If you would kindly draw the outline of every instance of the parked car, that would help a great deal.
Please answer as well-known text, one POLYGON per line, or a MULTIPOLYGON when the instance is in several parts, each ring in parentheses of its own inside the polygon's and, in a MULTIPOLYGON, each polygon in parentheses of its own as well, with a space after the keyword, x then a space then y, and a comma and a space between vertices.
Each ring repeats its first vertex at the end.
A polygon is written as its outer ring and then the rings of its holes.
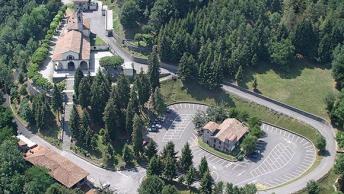
POLYGON ((150 126, 152 127, 148 127, 147 130, 149 132, 158 132, 158 129, 154 126, 150 126))

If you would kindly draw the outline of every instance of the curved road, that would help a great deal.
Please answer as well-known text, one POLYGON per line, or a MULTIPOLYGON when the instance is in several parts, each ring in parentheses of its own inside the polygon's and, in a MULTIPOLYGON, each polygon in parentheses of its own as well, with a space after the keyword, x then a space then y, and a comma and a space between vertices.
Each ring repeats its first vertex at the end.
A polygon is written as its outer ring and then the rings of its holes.
POLYGON ((231 86, 227 85, 223 85, 223 90, 229 93, 240 97, 246 100, 251 101, 269 108, 277 112, 282 113, 291 117, 307 124, 313 127, 319 131, 323 135, 327 142, 326 148, 329 154, 328 156, 323 157, 318 167, 316 168, 308 174, 297 180, 291 183, 281 187, 263 192, 264 193, 269 193, 273 192, 278 193, 292 193, 300 190, 306 187, 307 182, 311 180, 317 180, 321 178, 330 171, 334 164, 335 160, 336 151, 335 132, 331 125, 323 123, 313 119, 300 114, 292 110, 283 107, 276 104, 242 91, 231 86))
MULTIPOLYGON (((327 146, 326 148, 329 154, 322 159, 318 167, 311 172, 299 179, 291 183, 281 187, 263 192, 261 193, 292 193, 303 189, 309 180, 317 180, 323 177, 333 167, 335 159, 336 151, 335 132, 331 125, 323 123, 281 106, 240 90, 228 85, 223 85, 223 90, 227 92, 238 96, 249 101, 251 101, 269 108, 275 111, 289 116, 307 124, 308 124, 318 130, 325 138, 327 142, 327 146)), ((96 182, 109 182, 113 188, 117 188, 122 193, 135 193, 141 179, 139 175, 145 172, 142 168, 137 170, 141 173, 131 172, 129 176, 124 174, 124 172, 114 172, 105 170, 97 167, 81 159, 69 152, 60 151, 62 155, 64 155, 89 172, 91 177, 96 179, 96 182)), ((127 61, 132 61, 132 58, 125 53, 115 42, 114 38, 109 38, 101 35, 117 53, 127 61)), ((45 141, 35 135, 34 138, 46 143, 45 141)), ((20 130, 27 131, 26 127, 19 126, 20 130)), ((63 0, 65 4, 68 0, 63 0)), ((171 73, 176 73, 173 69, 171 73)), ((50 147, 53 147, 49 144, 50 147)))

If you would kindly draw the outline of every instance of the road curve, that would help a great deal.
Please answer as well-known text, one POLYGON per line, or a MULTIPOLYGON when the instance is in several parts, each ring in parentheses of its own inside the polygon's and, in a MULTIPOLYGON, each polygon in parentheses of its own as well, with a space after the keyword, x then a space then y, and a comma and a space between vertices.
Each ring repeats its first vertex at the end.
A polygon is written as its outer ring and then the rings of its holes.
POLYGON ((238 89, 229 85, 223 85, 222 88, 225 92, 238 96, 244 99, 261 105, 271 109, 277 112, 287 115, 291 117, 307 124, 313 127, 319 131, 323 135, 326 140, 327 144, 326 149, 328 152, 328 156, 323 157, 319 165, 312 171, 299 179, 284 186, 266 191, 261 193, 273 193, 271 192, 280 193, 291 193, 296 192, 305 188, 308 181, 313 180, 317 180, 321 178, 328 173, 333 166, 335 161, 336 149, 335 132, 331 125, 326 123, 321 122, 309 117, 303 115, 297 112, 281 106, 256 96, 244 91, 238 89))

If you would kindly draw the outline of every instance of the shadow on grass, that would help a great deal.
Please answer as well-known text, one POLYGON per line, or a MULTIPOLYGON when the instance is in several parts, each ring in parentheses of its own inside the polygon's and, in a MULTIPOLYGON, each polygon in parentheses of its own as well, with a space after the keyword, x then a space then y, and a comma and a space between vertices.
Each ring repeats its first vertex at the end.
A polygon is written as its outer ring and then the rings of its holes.
POLYGON ((183 88, 181 89, 185 89, 187 93, 188 94, 189 94, 195 99, 198 101, 203 101, 210 98, 210 99, 214 99, 217 104, 222 104, 227 105, 233 107, 235 106, 235 104, 232 98, 226 93, 221 89, 210 90, 205 88, 200 85, 195 81, 189 81, 185 82, 181 82, 183 83, 183 88))
POLYGON ((308 69, 320 68, 321 69, 329 69, 332 67, 329 65, 322 65, 318 63, 304 59, 296 59, 289 63, 291 64, 285 66, 274 64, 273 64, 266 62, 261 62, 255 67, 251 67, 245 70, 244 75, 243 81, 239 85, 247 89, 247 83, 251 82, 254 78, 254 74, 258 73, 259 74, 263 74, 270 70, 272 70, 273 71, 283 79, 294 79, 299 76, 300 76, 303 70, 307 68, 308 69))

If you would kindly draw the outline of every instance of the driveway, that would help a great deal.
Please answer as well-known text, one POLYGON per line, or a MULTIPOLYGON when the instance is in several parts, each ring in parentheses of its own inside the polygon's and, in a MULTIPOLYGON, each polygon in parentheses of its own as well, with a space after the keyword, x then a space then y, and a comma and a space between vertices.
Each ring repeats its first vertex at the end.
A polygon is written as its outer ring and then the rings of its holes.
POLYGON ((196 112, 206 110, 208 106, 188 103, 182 103, 169 106, 171 112, 167 114, 162 124, 163 128, 156 133, 150 133, 147 135, 157 142, 160 152, 169 140, 174 142, 176 150, 179 155, 183 146, 188 142, 191 146, 195 165, 198 166, 202 157, 206 157, 215 180, 218 181, 230 182, 239 186, 250 183, 255 184, 260 188, 267 189, 273 188, 284 184, 296 179, 302 175, 311 167, 315 160, 316 156, 316 151, 312 143, 304 138, 269 124, 263 123, 261 127, 265 134, 258 142, 256 149, 257 153, 261 153, 238 162, 231 162, 218 157, 199 148, 197 141, 197 137, 192 120, 196 112))

